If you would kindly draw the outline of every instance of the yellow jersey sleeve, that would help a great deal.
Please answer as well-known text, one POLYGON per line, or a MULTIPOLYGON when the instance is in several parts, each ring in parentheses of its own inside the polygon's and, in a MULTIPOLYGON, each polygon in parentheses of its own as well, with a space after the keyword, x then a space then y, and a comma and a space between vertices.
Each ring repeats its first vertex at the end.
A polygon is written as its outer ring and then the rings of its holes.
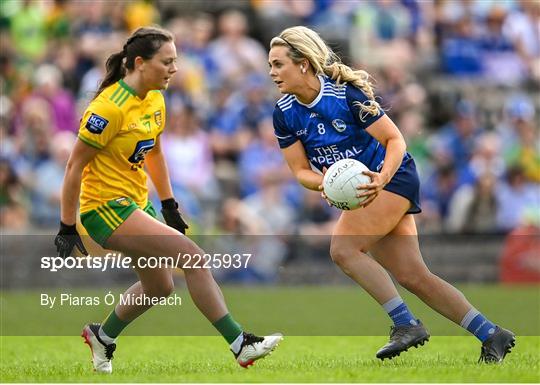
POLYGON ((104 148, 110 140, 114 138, 120 130, 122 126, 123 115, 121 110, 114 104, 101 101, 99 97, 91 103, 85 112, 81 121, 78 136, 83 142, 93 147, 100 149, 104 148))

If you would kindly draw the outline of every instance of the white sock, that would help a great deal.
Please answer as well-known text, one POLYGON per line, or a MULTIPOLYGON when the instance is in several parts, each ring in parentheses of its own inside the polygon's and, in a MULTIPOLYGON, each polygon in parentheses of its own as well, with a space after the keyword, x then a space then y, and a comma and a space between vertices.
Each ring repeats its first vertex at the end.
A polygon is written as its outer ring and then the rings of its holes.
POLYGON ((480 313, 477 309, 473 308, 471 308, 467 314, 464 317, 460 323, 460 324, 463 328, 467 329, 472 320, 480 313))
POLYGON ((389 313, 395 309, 403 303, 404 303, 403 299, 399 296, 398 296, 391 299, 382 305, 382 306, 388 314, 389 313))
POLYGON ((236 354, 238 354, 241 348, 241 347, 243 340, 243 333, 241 333, 230 345, 231 350, 236 354))
POLYGON ((100 339, 106 344, 109 345, 113 343, 115 343, 116 339, 114 338, 109 337, 103 330, 104 329, 100 326, 98 334, 100 339))

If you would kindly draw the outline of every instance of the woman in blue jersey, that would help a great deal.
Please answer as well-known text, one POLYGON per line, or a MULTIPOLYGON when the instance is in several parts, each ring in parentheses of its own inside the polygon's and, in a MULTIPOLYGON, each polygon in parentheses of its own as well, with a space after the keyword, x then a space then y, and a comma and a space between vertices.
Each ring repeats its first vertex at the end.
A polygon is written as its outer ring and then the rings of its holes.
POLYGON ((367 190, 358 194, 367 197, 362 208, 352 211, 343 211, 334 229, 330 252, 333 261, 350 277, 362 287, 386 310, 393 322, 389 342, 377 352, 377 357, 382 359, 395 357, 412 346, 423 345, 429 338, 429 333, 420 321, 415 317, 399 295, 387 271, 393 275, 399 283, 441 314, 470 331, 482 342, 480 361, 501 362, 515 342, 515 334, 492 323, 470 304, 460 291, 430 272, 424 262, 419 249, 416 225, 413 214, 421 212, 419 201, 419 181, 413 158, 406 152, 406 146, 400 131, 376 102, 368 73, 345 66, 317 33, 305 27, 297 26, 285 30, 271 41, 269 54, 270 76, 284 96, 278 101, 274 111, 275 133, 287 163, 298 181, 307 189, 322 191, 323 171, 340 158, 355 158, 370 168, 366 173, 371 179, 371 183, 358 187, 367 190))

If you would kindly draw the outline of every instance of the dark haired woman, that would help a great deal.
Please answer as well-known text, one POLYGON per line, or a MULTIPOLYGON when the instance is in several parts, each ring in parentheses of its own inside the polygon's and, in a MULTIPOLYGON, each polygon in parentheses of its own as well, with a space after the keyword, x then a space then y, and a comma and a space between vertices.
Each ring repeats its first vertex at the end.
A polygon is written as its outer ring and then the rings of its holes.
MULTIPOLYGON (((170 268, 141 268, 140 259, 162 256, 170 257, 200 255, 204 253, 197 245, 184 235, 187 227, 178 210, 178 205, 173 196, 168 171, 160 145, 160 137, 165 125, 165 105, 162 93, 177 70, 177 57, 172 35, 159 27, 139 28, 129 38, 121 51, 109 57, 106 64, 107 72, 96 96, 86 110, 81 121, 78 139, 67 165, 62 193, 60 230, 54 242, 61 257, 68 257, 76 245, 81 252, 86 252, 75 226, 78 199, 80 195, 81 222, 92 238, 102 246, 132 256, 139 280, 124 293, 124 298, 165 298, 172 293, 174 286, 170 268), (156 219, 156 212, 149 200, 146 184, 147 177, 144 165, 161 200, 165 225, 156 219)), ((228 312, 222 293, 208 269, 200 268, 185 268, 184 272, 190 295, 198 308, 228 342, 239 364, 245 367, 271 352, 282 338, 280 334, 264 337, 258 337, 244 332, 228 312)), ((91 347, 95 371, 110 373, 116 338, 128 324, 151 307, 148 300, 141 305, 119 302, 103 323, 86 325, 82 335, 91 347)))

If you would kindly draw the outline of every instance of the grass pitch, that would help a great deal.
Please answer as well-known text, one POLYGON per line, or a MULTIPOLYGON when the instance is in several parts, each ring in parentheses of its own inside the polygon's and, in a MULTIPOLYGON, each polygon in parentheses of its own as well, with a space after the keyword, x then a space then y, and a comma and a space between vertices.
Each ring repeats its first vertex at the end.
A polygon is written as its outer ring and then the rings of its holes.
POLYGON ((286 337, 271 356, 259 361, 250 369, 243 369, 236 363, 223 340, 218 337, 124 337, 120 339, 114 361, 114 371, 112 375, 102 375, 94 373, 91 368, 90 351, 79 337, 2 337, 2 382, 168 382, 229 382, 305 382, 481 382, 486 383, 507 382, 539 382, 539 337, 518 337, 515 351, 509 355, 503 365, 479 365, 476 361, 480 351, 478 342, 473 337, 432 337, 431 341, 420 349, 413 349, 394 360, 381 362, 374 357, 375 351, 386 342, 386 337, 286 337))
MULTIPOLYGON (((434 312, 407 293, 402 293, 415 315, 422 319, 432 334, 431 340, 424 347, 413 349, 390 361, 381 362, 375 358, 375 352, 387 341, 390 322, 378 305, 356 286, 344 287, 226 288, 224 292, 233 315, 250 331, 260 334, 281 331, 286 337, 271 357, 259 361, 249 369, 243 369, 235 362, 225 342, 202 317, 182 288, 176 290, 183 297, 182 307, 162 307, 151 310, 130 326, 119 340, 111 375, 100 375, 93 372, 90 360, 90 351, 78 335, 84 323, 103 319, 111 306, 66 306, 47 309, 39 305, 40 292, 1 292, 0 382, 169 382, 240 382, 286 383, 291 382, 406 382, 480 382, 484 383, 513 382, 540 383, 539 287, 464 286, 460 288, 471 301, 492 320, 516 332, 517 345, 502 365, 477 365, 481 345, 476 339, 434 312)), ((71 291, 78 295, 103 295, 103 290, 71 291)))

